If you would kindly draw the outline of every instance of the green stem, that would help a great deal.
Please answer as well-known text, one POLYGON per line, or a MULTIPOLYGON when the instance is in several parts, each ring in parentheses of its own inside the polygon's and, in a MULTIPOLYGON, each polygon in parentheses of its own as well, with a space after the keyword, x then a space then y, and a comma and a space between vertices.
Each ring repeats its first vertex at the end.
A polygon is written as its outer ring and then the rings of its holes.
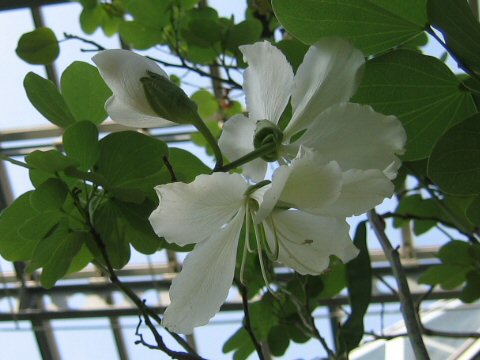
POLYGON ((270 153, 276 149, 276 144, 270 142, 269 144, 262 146, 255 150, 234 161, 230 163, 215 169, 214 171, 228 172, 229 171, 237 168, 242 165, 260 157, 266 155, 270 153))
POLYGON ((221 151, 218 145, 217 141, 203 121, 198 116, 198 120, 193 124, 197 130, 201 133, 208 143, 212 148, 216 159, 216 164, 214 170, 215 171, 216 171, 223 166, 223 156, 221 151))
POLYGON ((19 161, 5 155, 1 154, 0 155, 0 160, 3 160, 11 163, 15 165, 23 167, 28 169, 32 169, 32 167, 26 163, 19 161))
POLYGON ((435 32, 430 26, 427 26, 426 31, 429 34, 449 53, 458 65, 461 68, 467 72, 470 76, 474 78, 478 81, 480 81, 480 77, 472 70, 470 66, 461 60, 457 55, 435 32))

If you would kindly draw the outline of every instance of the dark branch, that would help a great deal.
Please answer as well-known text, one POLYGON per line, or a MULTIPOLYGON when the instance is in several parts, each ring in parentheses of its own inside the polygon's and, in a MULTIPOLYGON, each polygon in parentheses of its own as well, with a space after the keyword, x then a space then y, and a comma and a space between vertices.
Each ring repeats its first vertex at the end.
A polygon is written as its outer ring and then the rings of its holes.
POLYGON ((398 252, 392 246, 384 231, 385 226, 381 217, 373 210, 368 212, 368 219, 373 229, 392 268, 393 274, 397 282, 398 292, 403 317, 410 341, 417 360, 428 360, 429 356, 423 341, 422 334, 422 328, 412 298, 405 273, 402 266, 398 252))
POLYGON ((241 295, 242 299, 244 315, 243 326, 249 335, 252 342, 255 347, 258 356, 260 360, 264 360, 265 359, 260 342, 258 341, 256 337, 251 323, 249 311, 248 294, 248 289, 239 281, 235 279, 235 283, 237 286, 241 295))

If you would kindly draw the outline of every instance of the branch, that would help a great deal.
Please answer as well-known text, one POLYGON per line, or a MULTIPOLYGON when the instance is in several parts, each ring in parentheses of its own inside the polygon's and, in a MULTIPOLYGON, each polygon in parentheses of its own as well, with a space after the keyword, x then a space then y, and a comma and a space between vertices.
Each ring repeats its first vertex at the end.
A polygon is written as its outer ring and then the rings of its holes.
MULTIPOLYGON (((195 66, 190 64, 176 51, 175 54, 179 59, 181 63, 179 64, 172 63, 150 56, 146 56, 147 58, 160 64, 166 67, 178 68, 185 69, 192 71, 203 77, 207 77, 212 79, 217 80, 230 85, 234 89, 242 89, 241 85, 232 79, 231 78, 227 79, 220 77, 215 76, 195 66)), ((64 37, 63 41, 74 40, 78 40, 87 44, 94 46, 94 49, 80 49, 80 51, 85 52, 96 52, 108 49, 94 41, 86 39, 80 36, 66 33, 64 33, 64 37)))
POLYGON ((183 360, 203 360, 203 358, 198 355, 180 335, 172 333, 166 329, 187 352, 180 352, 169 349, 164 342, 162 337, 158 332, 156 328, 149 318, 152 317, 159 324, 161 324, 161 320, 159 316, 148 307, 129 287, 122 283, 116 274, 107 252, 105 244, 93 225, 88 211, 82 206, 78 197, 78 192, 70 191, 75 206, 83 216, 87 227, 94 240, 95 243, 100 251, 101 255, 106 267, 106 273, 108 273, 110 281, 115 285, 134 303, 141 313, 145 320, 146 325, 148 326, 156 340, 159 349, 174 359, 183 360))
POLYGON ((412 298, 405 273, 401 264, 399 254, 392 246, 384 231, 384 225, 383 221, 375 211, 376 210, 370 210, 367 215, 370 223, 392 268, 393 274, 397 282, 398 293, 401 306, 400 307, 411 344, 417 360, 428 360, 429 356, 423 341, 422 334, 422 329, 412 298))
POLYGON ((406 220, 411 220, 432 221, 437 222, 453 228, 457 228, 454 224, 434 216, 423 216, 407 213, 403 214, 390 212, 386 212, 386 213, 379 215, 383 218, 398 218, 406 220))
POLYGON ((169 161, 168 157, 167 156, 163 156, 162 159, 170 175, 172 183, 173 182, 177 182, 178 180, 174 170, 173 167, 169 161))
POLYGON ((252 342, 255 347, 259 360, 263 360, 265 359, 260 342, 258 340, 255 335, 253 328, 251 324, 249 311, 248 294, 248 290, 239 280, 238 282, 235 278, 235 282, 238 288, 241 295, 242 299, 244 314, 243 326, 249 335, 252 342))

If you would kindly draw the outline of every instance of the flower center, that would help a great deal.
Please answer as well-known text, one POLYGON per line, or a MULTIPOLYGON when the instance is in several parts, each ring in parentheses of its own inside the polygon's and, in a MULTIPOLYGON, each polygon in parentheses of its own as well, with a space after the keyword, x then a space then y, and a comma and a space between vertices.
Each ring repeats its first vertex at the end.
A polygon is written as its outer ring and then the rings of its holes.
POLYGON ((277 161, 278 157, 278 150, 282 142, 284 136, 282 130, 275 124, 268 120, 259 120, 256 125, 253 143, 256 150, 262 148, 271 147, 271 151, 261 156, 262 159, 269 162, 277 161))

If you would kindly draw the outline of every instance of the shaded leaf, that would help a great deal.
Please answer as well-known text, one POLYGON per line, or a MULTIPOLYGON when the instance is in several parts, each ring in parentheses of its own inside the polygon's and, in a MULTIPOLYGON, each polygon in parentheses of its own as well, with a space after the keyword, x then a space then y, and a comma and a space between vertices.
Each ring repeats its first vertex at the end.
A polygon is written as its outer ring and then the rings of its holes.
POLYGON ((98 130, 95 125, 88 121, 80 121, 68 127, 64 133, 63 138, 63 143, 66 154, 79 162, 80 169, 87 170, 91 168, 96 161, 99 155, 98 130))
POLYGON ((312 44, 322 37, 329 36, 340 36, 348 39, 366 54, 376 54, 408 41, 423 31, 427 21, 425 0, 405 0, 401 1, 381 0, 305 0, 298 2, 287 0, 272 0, 273 9, 280 23, 290 33, 307 44, 312 44))
POLYGON ((447 46, 460 60, 476 70, 480 70, 480 25, 474 16, 468 2, 464 0, 428 0, 427 5, 428 17, 432 25, 443 33, 447 46))
POLYGON ((30 72, 25 76, 23 84, 28 98, 32 104, 47 120, 56 125, 64 128, 76 121, 67 106, 63 98, 52 81, 46 79, 32 72, 30 72))
POLYGON ((0 254, 5 260, 12 261, 21 261, 30 259, 32 255, 35 245, 38 239, 27 239, 21 236, 20 235, 17 230, 27 221, 39 213, 31 206, 30 198, 31 192, 26 192, 15 200, 11 205, 0 213, 0 254))
POLYGON ((56 59, 59 53, 59 49, 58 42, 55 35, 51 29, 46 27, 40 27, 31 32, 23 34, 19 40, 16 50, 18 56, 25 61, 31 64, 50 64, 56 59))
POLYGON ((95 124, 101 123, 107 116, 104 106, 106 99, 110 97, 112 93, 103 80, 100 75, 97 68, 85 62, 76 61, 67 67, 63 73, 61 79, 61 92, 72 114, 77 121, 87 120, 95 124))
POLYGON ((354 239, 354 244, 360 251, 359 255, 354 259, 347 263, 347 269, 348 289, 350 301, 351 313, 341 328, 339 337, 341 349, 340 353, 344 351, 348 353, 353 349, 357 347, 363 337, 364 331, 364 318, 371 300, 372 288, 372 271, 370 258, 366 240, 366 222, 361 222, 357 227, 354 239))
POLYGON ((428 171, 429 177, 447 193, 461 195, 473 195, 480 194, 480 115, 476 114, 452 128, 440 138, 434 148, 428 164, 428 171))
POLYGON ((36 189, 30 196, 30 201, 33 208, 39 212, 51 210, 57 210, 61 209, 65 201, 68 194, 68 186, 62 181, 58 179, 52 178, 39 185, 36 189))
POLYGON ((35 168, 44 172, 54 174, 58 172, 66 169, 69 167, 74 167, 78 164, 77 161, 64 155, 60 152, 56 150, 51 150, 45 151, 35 150, 25 157, 25 160, 27 164, 35 168))
POLYGON ((438 59, 408 50, 397 50, 375 58, 367 62, 364 78, 357 93, 352 101, 370 105, 378 112, 399 117, 407 133, 406 153, 402 160, 415 160, 424 158, 429 156, 437 140, 450 128, 462 121, 468 116, 475 112, 475 106, 471 94, 465 90, 457 78, 445 64, 438 59))

